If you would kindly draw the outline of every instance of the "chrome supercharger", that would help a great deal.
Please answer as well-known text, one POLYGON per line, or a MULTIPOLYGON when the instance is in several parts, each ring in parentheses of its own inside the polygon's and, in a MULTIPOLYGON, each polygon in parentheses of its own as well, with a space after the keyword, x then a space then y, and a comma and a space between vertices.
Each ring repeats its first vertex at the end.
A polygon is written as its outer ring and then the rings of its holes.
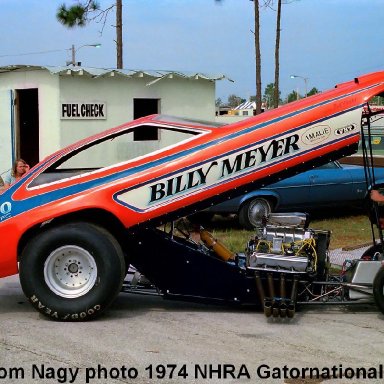
POLYGON ((254 274, 258 294, 266 316, 281 317, 293 317, 297 305, 314 304, 353 304, 373 302, 373 282, 382 266, 382 252, 376 252, 365 258, 351 261, 347 259, 340 270, 334 270, 331 274, 331 267, 329 256, 330 231, 312 229, 308 227, 308 215, 301 213, 274 213, 263 220, 262 225, 257 230, 255 237, 248 242, 245 253, 246 267, 249 272, 254 274))

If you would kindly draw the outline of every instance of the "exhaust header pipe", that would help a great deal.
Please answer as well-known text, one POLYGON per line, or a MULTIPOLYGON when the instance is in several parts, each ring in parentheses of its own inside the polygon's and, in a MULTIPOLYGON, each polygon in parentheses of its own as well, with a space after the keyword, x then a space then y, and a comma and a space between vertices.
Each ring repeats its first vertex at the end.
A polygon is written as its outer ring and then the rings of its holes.
POLYGON ((293 318, 295 313, 295 306, 297 293, 298 279, 295 275, 292 287, 290 302, 289 302, 287 311, 287 315, 289 318, 293 318))
POLYGON ((264 289, 259 270, 255 272, 255 279, 257 291, 263 306, 263 310, 266 317, 279 317, 284 318, 286 317, 293 318, 295 314, 295 309, 298 286, 298 277, 294 275, 290 297, 287 296, 286 281, 286 276, 283 272, 279 274, 279 297, 276 297, 275 292, 275 283, 277 283, 277 279, 274 280, 273 273, 267 273, 267 296, 264 289))

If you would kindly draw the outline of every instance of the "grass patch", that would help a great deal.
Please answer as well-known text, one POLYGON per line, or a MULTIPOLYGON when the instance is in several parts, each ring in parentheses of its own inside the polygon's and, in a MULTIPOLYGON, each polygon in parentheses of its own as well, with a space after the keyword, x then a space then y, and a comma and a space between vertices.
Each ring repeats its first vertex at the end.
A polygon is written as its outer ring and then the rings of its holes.
POLYGON ((330 230, 331 232, 331 238, 330 249, 349 247, 356 247, 363 244, 372 243, 372 233, 370 221, 365 215, 350 215, 352 216, 340 217, 336 217, 318 220, 314 220, 310 226, 315 229, 330 230))

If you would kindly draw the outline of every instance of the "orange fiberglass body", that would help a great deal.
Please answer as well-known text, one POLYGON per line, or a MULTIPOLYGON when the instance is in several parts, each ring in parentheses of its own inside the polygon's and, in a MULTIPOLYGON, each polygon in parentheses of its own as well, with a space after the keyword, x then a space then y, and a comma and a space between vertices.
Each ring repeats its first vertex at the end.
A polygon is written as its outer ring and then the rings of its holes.
MULTIPOLYGON (((372 97, 384 91, 384 71, 359 77, 349 82, 338 85, 333 89, 258 115, 234 124, 219 126, 157 115, 139 119, 81 141, 55 153, 39 163, 22 179, 0 195, 0 229, 3 240, 0 261, 0 277, 18 273, 17 262, 23 248, 29 240, 45 223, 78 215, 82 212, 107 212, 128 229, 151 222, 158 223, 183 215, 243 192, 252 183, 262 186, 311 167, 354 152, 360 139, 360 126, 364 104, 372 97), (97 147, 101 143, 110 142, 146 129, 159 129, 164 137, 169 133, 180 137, 180 141, 173 141, 148 153, 139 153, 136 157, 119 160, 112 164, 92 164, 92 158, 87 157, 87 151, 97 147), (75 161, 81 162, 81 155, 87 159, 85 169, 75 161)), ((118 152, 121 147, 117 146, 112 152, 118 152)))

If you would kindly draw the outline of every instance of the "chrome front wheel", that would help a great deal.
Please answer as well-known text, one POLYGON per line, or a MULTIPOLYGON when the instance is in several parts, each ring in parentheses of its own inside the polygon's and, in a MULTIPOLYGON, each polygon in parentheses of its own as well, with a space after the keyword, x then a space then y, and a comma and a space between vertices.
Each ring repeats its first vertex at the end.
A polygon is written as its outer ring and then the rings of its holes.
POLYGON ((69 298, 75 298, 83 295, 89 292, 95 284, 97 277, 97 266, 94 258, 87 250, 81 247, 73 245, 68 245, 55 249, 48 257, 44 266, 44 279, 47 285, 53 292, 62 297, 69 298))

